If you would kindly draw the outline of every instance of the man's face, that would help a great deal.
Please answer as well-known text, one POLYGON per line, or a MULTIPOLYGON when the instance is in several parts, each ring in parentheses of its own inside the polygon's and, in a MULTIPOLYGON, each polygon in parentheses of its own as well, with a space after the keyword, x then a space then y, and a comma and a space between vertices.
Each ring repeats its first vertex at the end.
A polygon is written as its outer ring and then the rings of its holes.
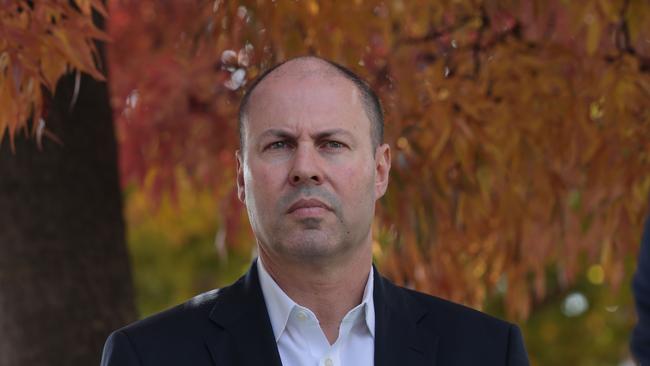
POLYGON ((338 75, 318 75, 287 72, 276 77, 271 75, 258 86, 251 98, 244 127, 244 152, 237 151, 239 198, 246 204, 251 224, 261 250, 275 257, 304 261, 339 257, 365 245, 370 251, 371 239, 371 225, 374 215, 375 201, 385 193, 390 165, 390 153, 388 145, 382 145, 373 151, 370 133, 370 122, 364 110, 360 96, 354 84, 338 75))

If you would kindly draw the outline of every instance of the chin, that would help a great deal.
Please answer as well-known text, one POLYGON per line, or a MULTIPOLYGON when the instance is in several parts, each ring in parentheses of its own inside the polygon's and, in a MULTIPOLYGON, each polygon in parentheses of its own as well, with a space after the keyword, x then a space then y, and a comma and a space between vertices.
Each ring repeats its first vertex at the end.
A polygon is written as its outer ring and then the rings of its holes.
POLYGON ((314 260, 332 257, 341 252, 342 248, 340 241, 334 240, 334 236, 321 231, 314 231, 308 230, 297 235, 287 238, 280 243, 276 243, 278 250, 291 257, 301 260, 314 260))

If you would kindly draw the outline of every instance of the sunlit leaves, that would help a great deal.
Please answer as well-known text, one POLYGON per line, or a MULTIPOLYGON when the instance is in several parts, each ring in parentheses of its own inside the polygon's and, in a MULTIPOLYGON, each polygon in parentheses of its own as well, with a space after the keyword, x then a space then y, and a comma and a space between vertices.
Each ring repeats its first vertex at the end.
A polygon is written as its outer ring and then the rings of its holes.
MULTIPOLYGON (((624 257, 634 251, 650 188, 650 88, 646 20, 649 7, 638 1, 587 2, 537 1, 357 1, 344 3, 307 1, 209 1, 190 8, 172 2, 124 1, 113 2, 111 62, 114 107, 120 128, 124 180, 155 181, 153 191, 173 190, 176 171, 181 166, 195 184, 227 191, 233 187, 233 151, 237 148, 236 111, 242 85, 275 62, 298 55, 316 54, 349 66, 367 79, 382 98, 387 114, 387 138, 394 150, 394 170, 389 191, 378 208, 376 259, 396 281, 480 308, 491 293, 503 293, 510 316, 524 318, 546 297, 549 288, 568 286, 594 265, 602 269, 605 283, 621 286, 624 257), (545 273, 552 264, 557 272, 550 280, 545 273)), ((242 215, 236 200, 225 200, 223 216, 229 220, 229 233, 247 226, 235 224, 242 215)))
POLYGON ((254 45, 243 42, 241 33, 247 18, 244 8, 240 8, 236 2, 195 2, 197 6, 189 6, 184 2, 116 1, 111 3, 111 19, 109 30, 113 41, 108 56, 111 73, 112 97, 122 155, 121 164, 123 181, 144 183, 147 178, 152 182, 149 186, 157 196, 164 191, 174 191, 174 173, 179 166, 189 171, 191 179, 199 186, 224 186, 232 177, 232 171, 229 167, 234 158, 234 148, 236 141, 236 121, 234 117, 238 99, 236 92, 258 68, 250 64, 256 50, 254 45), (226 145, 233 151, 225 150, 226 145))
POLYGON ((107 13, 100 0, 78 0, 73 3, 67 0, 31 1, 10 0, 3 2, 0 8, 0 95, 0 140, 7 130, 11 141, 18 128, 26 127, 30 119, 34 121, 32 131, 35 136, 40 139, 38 127, 44 113, 44 95, 42 87, 53 93, 57 82, 63 74, 73 69, 87 73, 100 80, 104 78, 96 63, 96 52, 94 40, 107 40, 107 36, 94 25, 91 17, 93 9, 103 14, 107 13))

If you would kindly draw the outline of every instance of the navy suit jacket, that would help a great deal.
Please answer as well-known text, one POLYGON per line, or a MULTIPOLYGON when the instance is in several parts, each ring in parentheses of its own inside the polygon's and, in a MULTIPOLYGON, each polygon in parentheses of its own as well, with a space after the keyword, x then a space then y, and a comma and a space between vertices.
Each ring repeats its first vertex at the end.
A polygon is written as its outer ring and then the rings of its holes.
MULTIPOLYGON (((254 263, 248 273, 231 286, 201 294, 185 303, 127 326, 112 333, 107 340, 103 352, 101 366, 165 366, 170 365, 215 366, 230 365, 255 366, 259 365, 282 366, 259 281, 256 265, 254 263)), ((394 285, 374 270, 374 300, 376 319, 374 364, 378 366, 457 365, 505 365, 514 366, 529 365, 522 337, 518 327, 463 306, 394 285)))

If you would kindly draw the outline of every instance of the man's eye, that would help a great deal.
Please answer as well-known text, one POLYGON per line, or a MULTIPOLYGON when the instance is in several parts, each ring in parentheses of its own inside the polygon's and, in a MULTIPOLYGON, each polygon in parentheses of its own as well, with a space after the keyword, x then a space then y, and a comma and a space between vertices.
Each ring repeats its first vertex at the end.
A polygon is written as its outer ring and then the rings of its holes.
POLYGON ((288 144, 284 141, 277 141, 268 145, 267 148, 268 149, 274 150, 281 149, 288 147, 288 144))
POLYGON ((325 143, 325 147, 335 149, 339 149, 345 147, 345 145, 337 141, 328 141, 325 143))

